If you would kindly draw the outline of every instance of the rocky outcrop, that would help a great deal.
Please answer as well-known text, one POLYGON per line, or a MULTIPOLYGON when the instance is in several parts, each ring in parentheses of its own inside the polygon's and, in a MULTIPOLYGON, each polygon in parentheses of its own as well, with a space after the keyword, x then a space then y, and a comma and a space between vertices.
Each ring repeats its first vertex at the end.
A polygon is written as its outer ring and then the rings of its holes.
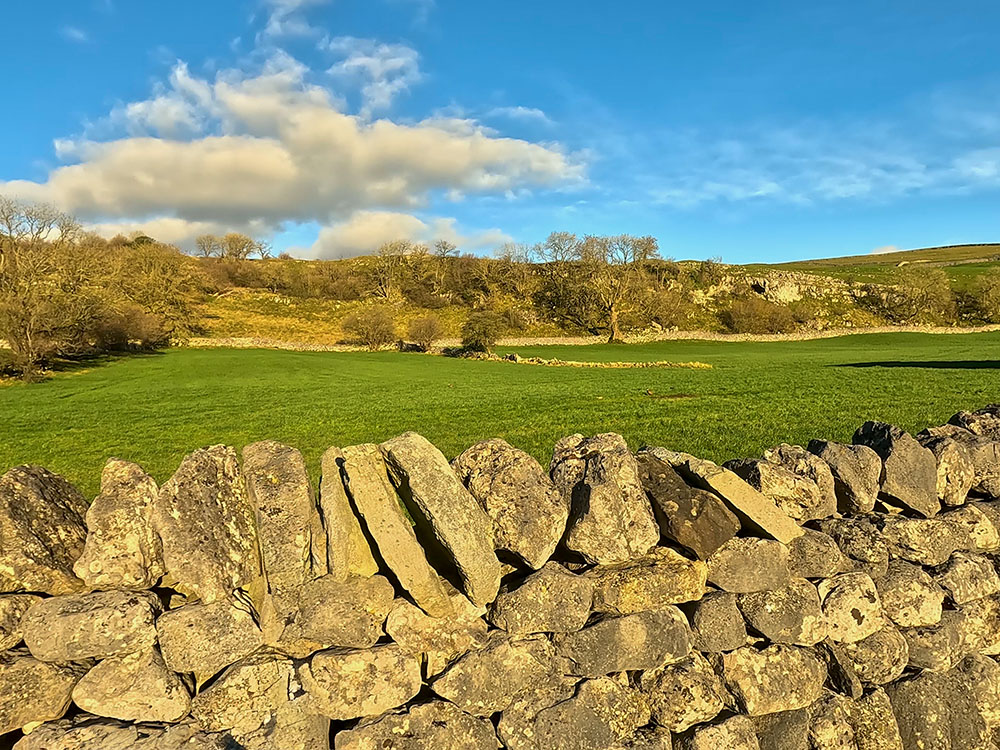
POLYGON ((785 444, 727 468, 660 447, 631 452, 620 435, 572 436, 557 445, 550 474, 527 455, 498 439, 478 443, 449 464, 443 454, 413 432, 382 443, 326 451, 318 499, 299 451, 267 440, 237 453, 220 445, 194 452, 160 490, 139 466, 112 459, 104 472, 101 493, 88 511, 72 486, 39 468, 14 469, 0 480, 0 730, 0 746, 29 750, 313 750, 327 748, 571 750, 932 750, 986 750, 1000 742, 1000 508, 991 484, 994 413, 970 414, 912 437, 889 425, 868 423, 853 446, 813 441, 808 450, 785 444))

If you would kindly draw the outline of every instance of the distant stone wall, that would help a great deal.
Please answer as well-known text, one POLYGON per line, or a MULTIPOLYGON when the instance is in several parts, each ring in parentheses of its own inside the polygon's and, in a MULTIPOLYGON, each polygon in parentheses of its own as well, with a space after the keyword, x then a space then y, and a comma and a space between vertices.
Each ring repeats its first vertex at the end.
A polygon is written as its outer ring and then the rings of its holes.
POLYGON ((15 467, 0 478, 0 686, 0 743, 22 750, 227 749, 582 750, 720 749, 987 750, 1000 740, 1000 406, 991 406, 912 436, 886 423, 866 422, 849 445, 814 440, 807 448, 787 445, 721 466, 660 447, 631 452, 620 435, 570 436, 557 443, 549 469, 499 439, 478 443, 452 461, 413 432, 382 443, 329 449, 316 494, 299 451, 272 441, 247 446, 241 457, 224 445, 196 450, 161 488, 137 465, 111 458, 92 504, 64 480, 36 466, 15 467))

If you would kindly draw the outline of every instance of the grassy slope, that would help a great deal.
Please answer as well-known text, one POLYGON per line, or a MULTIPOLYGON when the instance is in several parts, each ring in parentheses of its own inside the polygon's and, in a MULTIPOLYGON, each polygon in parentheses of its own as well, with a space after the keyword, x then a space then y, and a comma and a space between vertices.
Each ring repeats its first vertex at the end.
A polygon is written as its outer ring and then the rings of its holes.
POLYGON ((869 417, 894 421, 911 430, 945 420, 958 409, 977 407, 996 399, 997 370, 1000 366, 1000 334, 938 335, 868 334, 816 341, 772 343, 668 342, 632 346, 550 347, 520 348, 520 353, 582 360, 698 360, 714 364, 714 370, 595 370, 539 367, 394 353, 328 353, 221 350, 176 350, 163 354, 112 361, 89 370, 66 373, 34 386, 15 384, 0 388, 0 413, 5 417, 0 439, 0 470, 25 461, 42 464, 69 477, 89 494, 96 493, 102 462, 111 454, 138 461, 163 482, 186 452, 201 445, 223 442, 239 446, 264 438, 280 439, 304 450, 313 470, 327 445, 379 440, 408 429, 419 430, 451 456, 481 438, 499 435, 547 462, 554 440, 571 432, 621 431, 635 447, 646 442, 666 445, 717 460, 754 453, 783 440, 803 443, 813 436, 845 440, 869 417), (895 361, 952 361, 946 366, 844 367, 840 364, 895 361))

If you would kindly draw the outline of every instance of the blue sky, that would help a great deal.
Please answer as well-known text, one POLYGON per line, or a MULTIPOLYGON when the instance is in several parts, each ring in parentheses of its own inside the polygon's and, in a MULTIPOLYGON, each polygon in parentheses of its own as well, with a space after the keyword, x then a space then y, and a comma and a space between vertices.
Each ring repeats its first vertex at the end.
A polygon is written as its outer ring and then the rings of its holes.
POLYGON ((301 257, 341 257, 370 251, 396 236, 427 242, 442 237, 484 254, 505 241, 538 242, 551 231, 654 234, 664 255, 680 258, 720 257, 729 262, 776 261, 965 242, 1000 241, 1000 60, 995 52, 1000 6, 984 1, 717 2, 706 4, 621 0, 615 3, 509 0, 501 4, 439 0, 174 0, 168 4, 113 0, 38 1, 5 8, 7 37, 0 53, 6 102, 0 122, 0 193, 55 203, 105 234, 138 230, 186 246, 204 231, 248 230, 301 257))

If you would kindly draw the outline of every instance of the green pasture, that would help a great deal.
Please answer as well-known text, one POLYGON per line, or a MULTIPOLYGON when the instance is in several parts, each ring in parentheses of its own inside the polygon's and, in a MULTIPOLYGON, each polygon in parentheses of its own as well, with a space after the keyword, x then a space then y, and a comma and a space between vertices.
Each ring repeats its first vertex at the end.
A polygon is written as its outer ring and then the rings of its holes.
POLYGON ((302 448, 314 471, 326 446, 382 440, 405 430, 419 430, 451 457, 478 440, 499 435, 547 463, 554 441, 569 433, 621 432, 634 447, 656 443, 717 460, 752 455, 782 441, 804 443, 814 436, 848 441, 856 427, 869 418, 893 421, 912 431, 947 419, 952 413, 1000 400, 1000 334, 867 334, 803 342, 749 343, 690 341, 624 345, 520 347, 519 354, 576 360, 705 362, 713 369, 587 369, 462 360, 421 354, 288 352, 265 350, 172 350, 161 354, 104 360, 61 372, 38 384, 11 383, 0 387, 0 471, 20 463, 38 463, 68 477, 90 495, 97 491, 101 466, 109 455, 138 461, 160 481, 167 479, 185 453, 204 444, 223 443, 239 446, 270 437, 302 448))

